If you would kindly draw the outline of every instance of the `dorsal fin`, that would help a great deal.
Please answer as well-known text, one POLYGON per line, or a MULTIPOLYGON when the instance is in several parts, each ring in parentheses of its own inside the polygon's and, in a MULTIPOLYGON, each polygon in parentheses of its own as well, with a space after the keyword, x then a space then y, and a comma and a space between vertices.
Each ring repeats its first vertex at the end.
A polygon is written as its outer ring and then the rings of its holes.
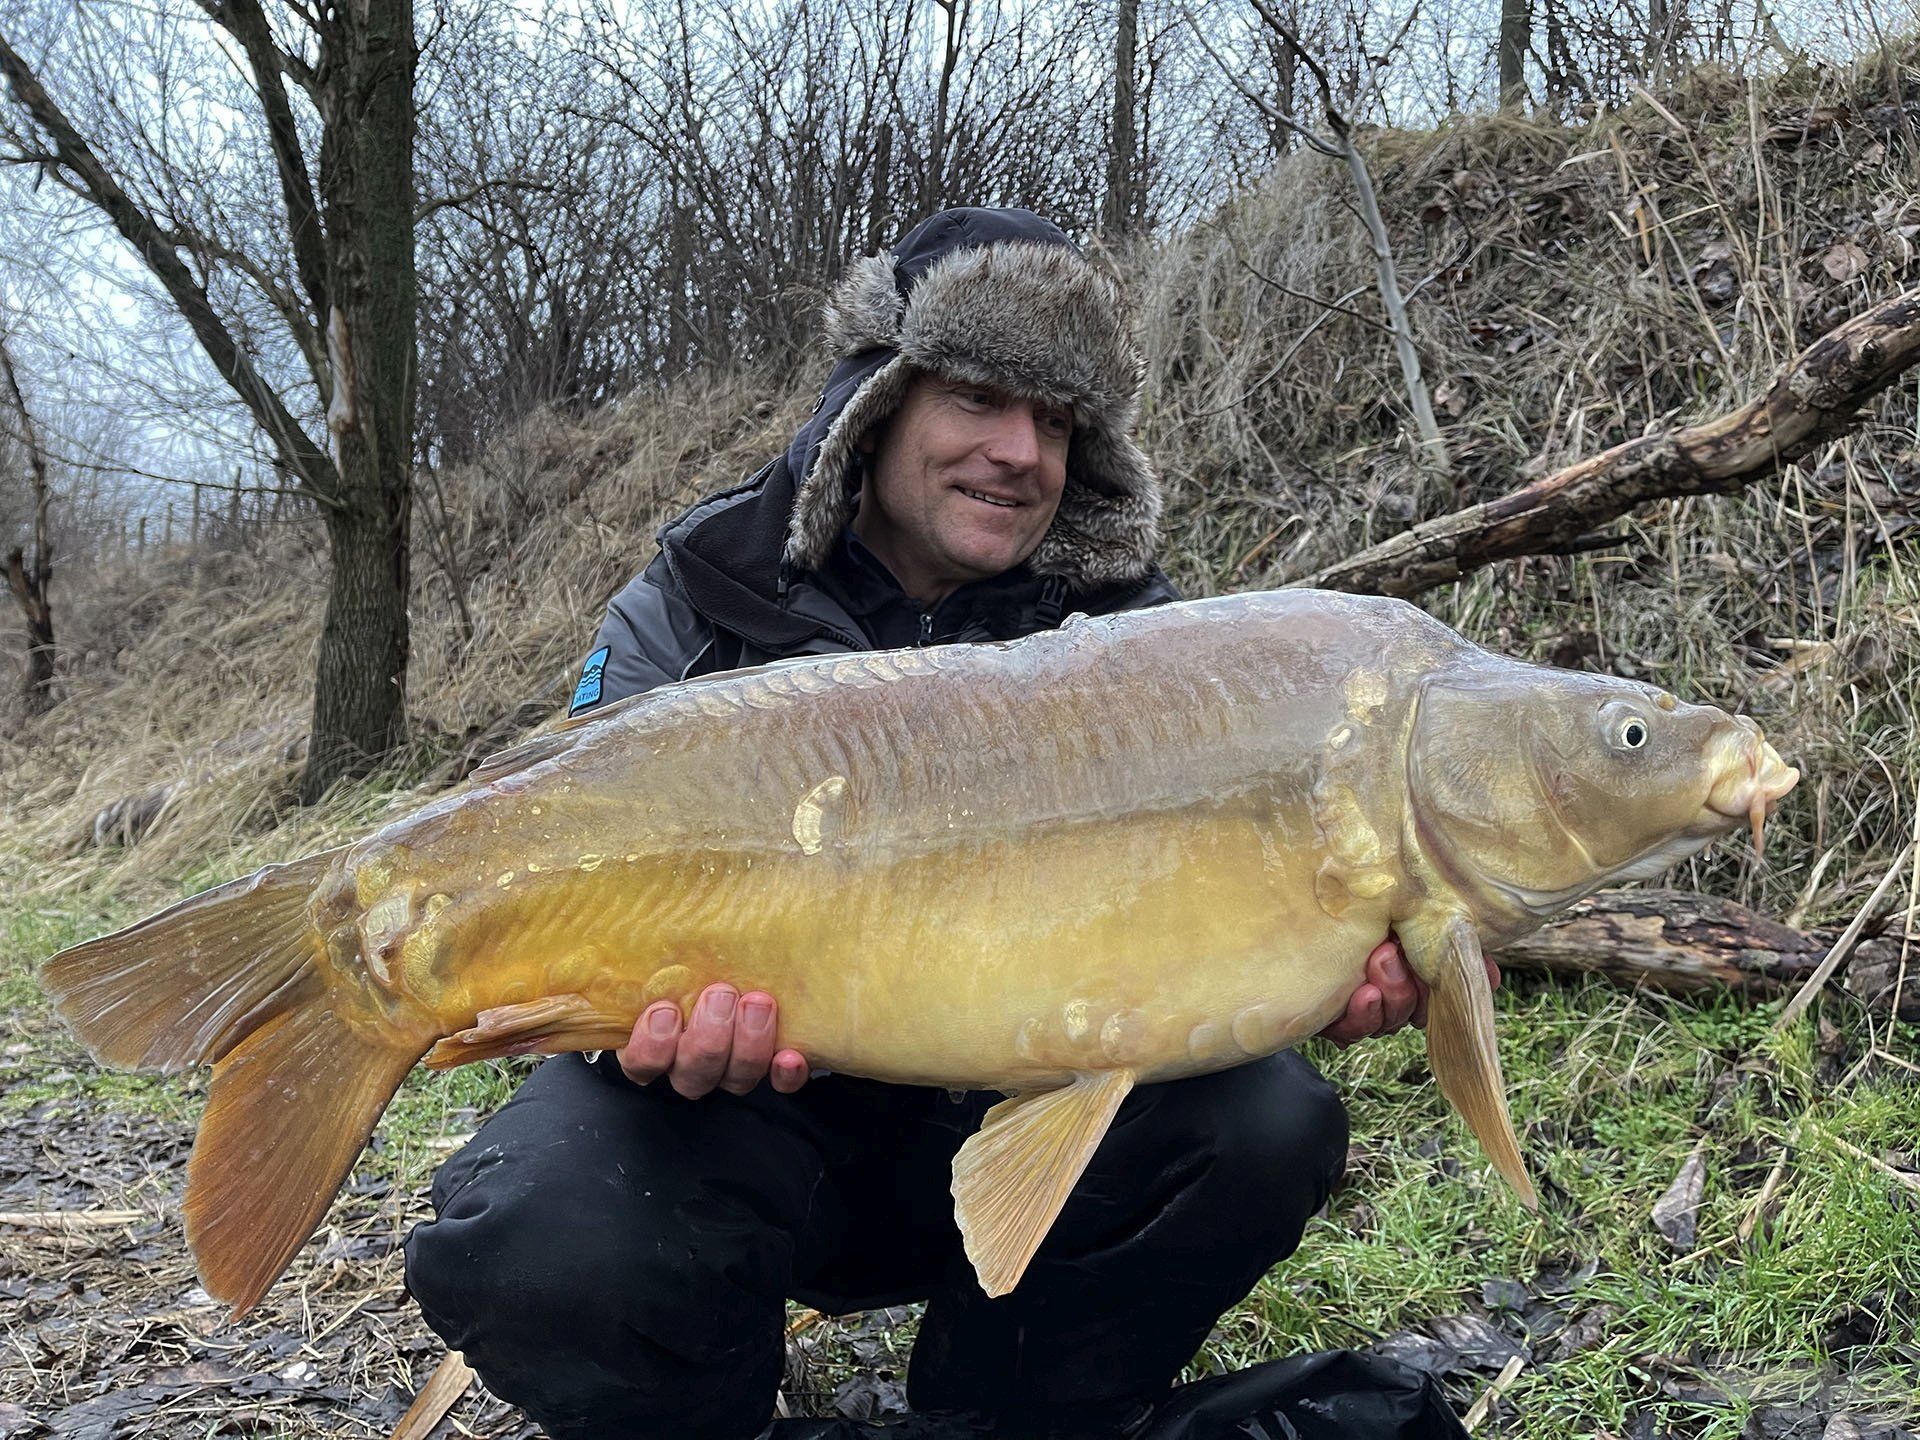
POLYGON ((674 697, 714 685, 765 675, 800 666, 815 665, 846 657, 831 653, 785 657, 760 665, 718 671, 666 685, 616 700, 563 720, 541 734, 484 758, 470 775, 475 784, 485 784, 556 757, 572 747, 582 730, 619 716, 644 705, 665 705, 674 697))
POLYGON ((571 747, 580 729, 647 697, 635 696, 560 722, 551 729, 486 757, 472 771, 469 778, 474 784, 484 784, 525 769, 558 755, 571 747))

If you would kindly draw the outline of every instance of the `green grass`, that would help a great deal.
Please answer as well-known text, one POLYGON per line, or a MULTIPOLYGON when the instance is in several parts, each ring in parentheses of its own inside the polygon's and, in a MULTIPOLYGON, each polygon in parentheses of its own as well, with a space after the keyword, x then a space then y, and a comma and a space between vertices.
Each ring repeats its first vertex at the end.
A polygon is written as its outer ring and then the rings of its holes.
POLYGON ((1499 1433, 1532 1437, 1620 1433, 1641 1409, 1678 1434, 1733 1438, 1756 1403, 1788 1403, 1845 1368, 1857 1402, 1920 1403, 1912 1358, 1920 1344, 1920 1313, 1911 1290, 1920 1269, 1920 1197, 1830 1141, 1837 1135, 1870 1154, 1920 1152, 1920 1093, 1909 1077, 1868 1079, 1840 1092, 1816 1074, 1811 1021, 1780 1039, 1770 1033, 1773 1010, 1722 998, 1692 1003, 1625 994, 1600 983, 1535 986, 1503 996, 1499 1028, 1516 1125, 1544 1196, 1540 1214, 1531 1216, 1501 1186, 1426 1077, 1415 1033, 1316 1056, 1342 1085, 1352 1111, 1355 1151, 1349 1182, 1290 1261, 1275 1270, 1217 1333, 1206 1366, 1238 1365, 1300 1350, 1355 1345, 1430 1317, 1482 1310, 1479 1289, 1488 1278, 1530 1282, 1544 1269, 1600 1265, 1561 1305, 1572 1316, 1610 1307, 1596 1345, 1564 1359, 1538 1356, 1508 1392, 1499 1433), (1708 1170, 1695 1254, 1681 1257, 1650 1222, 1651 1210, 1697 1143, 1703 1145, 1708 1170), (1646 1357, 1667 1356, 1729 1388, 1722 1404, 1663 1396, 1646 1357), (1820 1341, 1846 1312, 1866 1305, 1883 1312, 1882 1334, 1838 1361, 1820 1341), (1791 1150, 1784 1180, 1747 1243, 1731 1243, 1776 1161, 1791 1150))

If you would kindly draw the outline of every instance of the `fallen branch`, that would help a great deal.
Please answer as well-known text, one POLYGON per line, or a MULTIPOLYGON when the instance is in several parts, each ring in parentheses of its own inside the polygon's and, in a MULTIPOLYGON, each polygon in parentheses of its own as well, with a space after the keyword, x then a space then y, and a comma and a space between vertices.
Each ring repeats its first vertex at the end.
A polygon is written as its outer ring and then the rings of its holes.
POLYGON ((1688 992, 1724 987, 1765 995, 1783 991, 1810 975, 1825 948, 1820 940, 1729 902, 1675 890, 1607 890, 1578 904, 1548 925, 1499 952, 1496 958, 1504 968, 1574 974, 1597 973, 1627 984, 1648 984, 1667 991, 1688 992))
POLYGON ((81 1211, 40 1211, 0 1212, 0 1226, 30 1228, 66 1232, 119 1228, 140 1222, 147 1217, 142 1211, 122 1210, 85 1210, 81 1211))
POLYGON ((1862 405, 1920 360, 1920 290, 1909 290, 1852 318, 1817 340, 1785 367, 1764 395, 1728 415, 1681 429, 1634 439, 1494 500, 1435 519, 1335 563, 1295 585, 1408 598, 1495 562, 1581 542, 1599 527, 1654 499, 1738 491, 1856 426, 1862 405))
MULTIPOLYGON (((1495 956, 1509 970, 1602 975, 1626 985, 1643 985, 1669 992, 1690 993, 1726 987, 1764 1000, 1802 987, 1836 948, 1831 932, 1804 932, 1752 912, 1732 902, 1673 890, 1642 889, 1600 892, 1495 956)), ((1898 940, 1877 937, 1861 940, 1857 930, 1841 951, 1855 956, 1848 983, 1855 1000, 1877 1010, 1891 1002, 1891 985, 1883 973, 1897 956, 1898 940), (1864 982, 1854 987, 1855 972, 1864 982)), ((1903 998, 1903 1010, 1916 1002, 1903 998)))

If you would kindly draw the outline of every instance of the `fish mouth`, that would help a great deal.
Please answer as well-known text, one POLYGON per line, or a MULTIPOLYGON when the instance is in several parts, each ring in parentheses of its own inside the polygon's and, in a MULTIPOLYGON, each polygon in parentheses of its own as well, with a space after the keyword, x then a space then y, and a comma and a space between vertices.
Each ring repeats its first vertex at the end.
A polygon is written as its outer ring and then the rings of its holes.
POLYGON ((1733 729, 1724 732, 1714 780, 1706 801, 1707 809, 1723 819, 1749 824, 1756 854, 1763 849, 1765 823, 1779 802, 1796 785, 1801 772, 1786 764, 1752 719, 1736 716, 1733 729))

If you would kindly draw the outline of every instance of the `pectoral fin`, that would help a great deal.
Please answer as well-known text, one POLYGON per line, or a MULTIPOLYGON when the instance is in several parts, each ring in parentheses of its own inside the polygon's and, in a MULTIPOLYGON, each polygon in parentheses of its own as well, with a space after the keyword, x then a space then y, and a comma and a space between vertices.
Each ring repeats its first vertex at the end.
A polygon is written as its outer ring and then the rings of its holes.
POLYGON ((579 1050, 619 1049, 630 1037, 635 1017, 603 1011, 579 994, 568 993, 487 1009, 477 1016, 475 1025, 440 1040, 422 1060, 429 1069, 445 1069, 478 1060, 525 1054, 556 1054, 579 1050))
POLYGON ((1509 1115, 1496 1040, 1491 987, 1477 934, 1466 920, 1455 917, 1440 930, 1439 943, 1444 947, 1433 973, 1427 1030, 1430 1065, 1444 1095, 1467 1123, 1491 1162, 1528 1208, 1538 1209, 1537 1195, 1526 1172, 1509 1115))
POLYGON ((1082 1074, 1066 1087, 1005 1100, 988 1111, 981 1129, 963 1145, 952 1163, 955 1213, 967 1254, 987 1295, 1000 1296, 1013 1289, 1099 1144, 1122 1100, 1134 1085, 1134 1072, 1123 1069, 1082 1074))

